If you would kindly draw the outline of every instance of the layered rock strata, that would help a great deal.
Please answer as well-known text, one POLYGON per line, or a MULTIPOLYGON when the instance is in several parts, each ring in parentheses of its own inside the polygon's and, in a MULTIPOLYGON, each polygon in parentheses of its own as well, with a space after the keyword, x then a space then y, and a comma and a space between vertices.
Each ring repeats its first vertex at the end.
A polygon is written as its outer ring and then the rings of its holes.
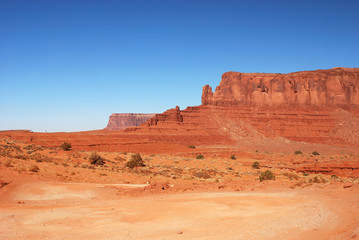
POLYGON ((155 116, 155 114, 150 114, 130 113, 114 113, 109 117, 109 121, 107 127, 104 129, 107 130, 116 131, 125 129, 129 127, 135 127, 140 125, 144 123, 149 119, 155 116))
POLYGON ((216 87, 215 92, 212 92, 212 88, 208 85, 203 87, 202 100, 202 105, 227 106, 283 107, 319 107, 334 108, 338 107, 345 108, 359 108, 359 68, 334 68, 327 70, 305 71, 286 74, 262 73, 251 73, 229 72, 223 74, 220 85, 216 87))

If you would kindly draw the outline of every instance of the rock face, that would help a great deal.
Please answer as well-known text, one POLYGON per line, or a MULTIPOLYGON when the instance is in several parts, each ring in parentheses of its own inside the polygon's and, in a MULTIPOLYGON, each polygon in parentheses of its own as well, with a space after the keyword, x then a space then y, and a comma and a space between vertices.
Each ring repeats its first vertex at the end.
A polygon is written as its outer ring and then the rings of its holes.
POLYGON ((148 125, 156 125, 160 122, 183 122, 183 117, 181 114, 180 108, 177 105, 176 108, 170 109, 161 114, 157 114, 152 118, 148 120, 148 125))
POLYGON ((228 72, 223 74, 221 83, 216 89, 214 93, 209 85, 203 86, 202 101, 202 105, 227 106, 253 106, 257 107, 272 106, 290 107, 294 106, 305 107, 326 107, 331 108, 335 107, 348 108, 359 108, 359 68, 334 68, 327 70, 323 70, 296 72, 287 74, 261 73, 250 73, 228 72))
POLYGON ((144 123, 149 119, 155 116, 155 114, 149 114, 129 113, 114 113, 109 117, 109 121, 107 126, 104 130, 116 131, 125 129, 129 127, 135 127, 140 125, 144 123))

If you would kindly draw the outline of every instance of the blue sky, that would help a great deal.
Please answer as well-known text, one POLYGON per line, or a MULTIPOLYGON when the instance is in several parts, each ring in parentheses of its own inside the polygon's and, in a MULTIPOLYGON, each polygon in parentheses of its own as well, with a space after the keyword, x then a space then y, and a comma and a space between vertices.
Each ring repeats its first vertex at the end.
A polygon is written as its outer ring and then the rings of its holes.
POLYGON ((132 112, 147 113, 160 113, 177 105, 183 109, 189 106, 200 105, 202 86, 209 83, 213 88, 219 84, 222 73, 229 71, 252 72, 276 72, 285 73, 304 70, 325 69, 335 67, 359 67, 359 1, 313 1, 258 1, 194 0, 140 1, 80 0, 27 1, 0 1, 0 93, 1 99, 0 130, 13 129, 30 129, 36 131, 79 131, 105 128, 110 113, 132 112))

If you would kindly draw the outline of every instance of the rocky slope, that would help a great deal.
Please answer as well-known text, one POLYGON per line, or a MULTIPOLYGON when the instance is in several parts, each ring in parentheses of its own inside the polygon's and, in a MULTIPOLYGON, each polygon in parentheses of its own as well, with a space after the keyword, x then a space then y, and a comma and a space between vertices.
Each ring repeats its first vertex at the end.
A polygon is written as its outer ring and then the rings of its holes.
POLYGON ((129 127, 135 127, 140 125, 147 121, 149 119, 155 116, 155 114, 149 114, 129 113, 114 113, 109 117, 109 121, 107 127, 104 129, 107 130, 116 131, 125 129, 129 127))

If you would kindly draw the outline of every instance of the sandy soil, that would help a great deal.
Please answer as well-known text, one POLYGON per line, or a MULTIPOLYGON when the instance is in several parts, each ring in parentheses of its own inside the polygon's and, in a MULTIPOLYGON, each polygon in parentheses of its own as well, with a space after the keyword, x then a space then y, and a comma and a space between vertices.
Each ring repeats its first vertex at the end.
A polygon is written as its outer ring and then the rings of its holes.
MULTIPOLYGON (((359 225, 358 213, 359 205, 358 196, 354 197, 347 193, 353 190, 340 190, 344 193, 339 197, 325 194, 325 189, 314 189, 254 192, 191 193, 181 194, 157 195, 141 197, 119 197, 116 193, 126 186, 122 185, 102 184, 85 184, 42 182, 36 182, 19 185, 5 196, 8 201, 1 203, 0 234, 3 239, 158 239, 315 239, 358 239, 359 225)), ((128 187, 144 188, 144 186, 138 185, 132 186, 128 187)))
POLYGON ((131 159, 132 154, 123 152, 98 152, 106 161, 105 165, 98 166, 88 163, 91 152, 79 151, 64 151, 16 141, 0 140, 0 239, 10 240, 17 239, 214 239, 302 239, 325 240, 359 239, 359 200, 358 157, 354 155, 335 155, 283 154, 243 152, 237 149, 220 150, 214 149, 187 148, 187 152, 168 154, 141 154, 147 166, 131 169, 126 168, 125 163, 131 159), (275 174, 275 180, 261 182, 258 177, 267 169, 275 174), (259 170, 251 166, 255 160, 261 164, 259 170), (206 156, 201 159, 194 157, 201 152, 206 156), (230 158, 230 154, 236 154, 236 158, 230 158))

